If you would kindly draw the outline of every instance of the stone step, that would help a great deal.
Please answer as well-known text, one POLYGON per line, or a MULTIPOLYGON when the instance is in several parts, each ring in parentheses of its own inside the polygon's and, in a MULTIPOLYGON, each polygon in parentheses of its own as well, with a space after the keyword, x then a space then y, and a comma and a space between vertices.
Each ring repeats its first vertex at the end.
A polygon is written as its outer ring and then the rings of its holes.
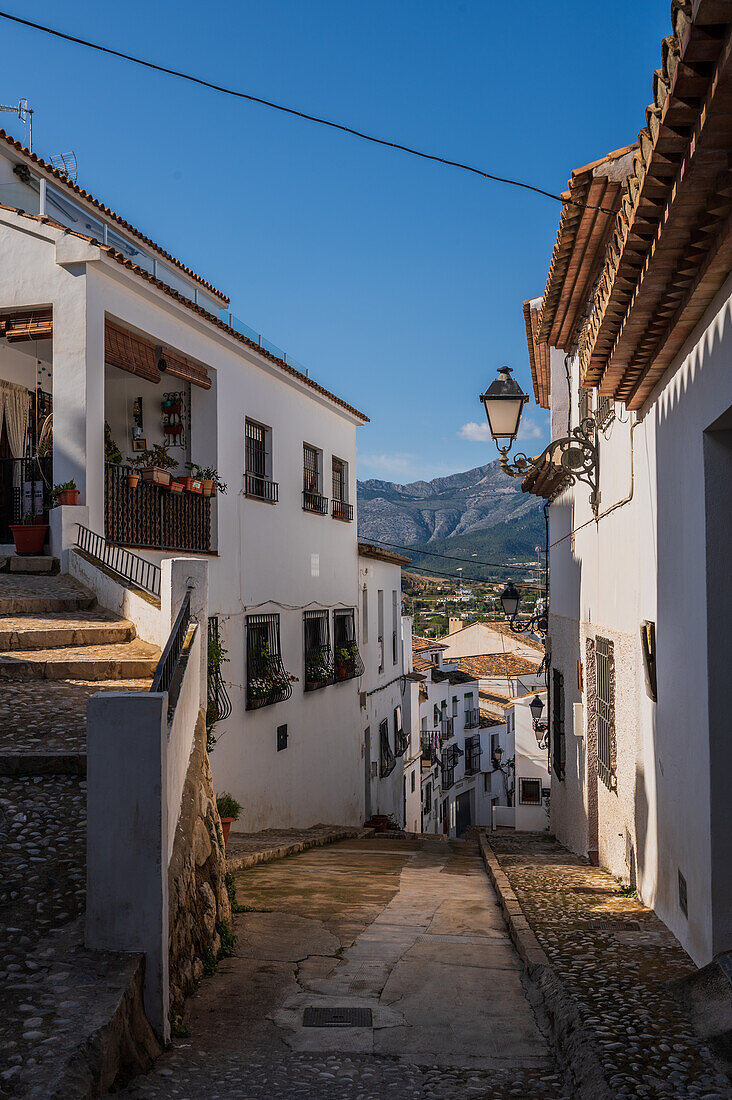
POLYGON ((77 646, 52 649, 27 650, 20 657, 17 651, 0 651, 0 681, 75 680, 95 681, 108 680, 139 680, 153 677, 160 655, 160 649, 139 639, 123 644, 77 646))
POLYGON ((0 573, 0 615, 8 616, 26 614, 34 614, 58 611, 70 611, 90 609, 96 607, 96 598, 92 592, 67 575, 52 576, 0 573))
POLYGON ((56 575, 59 570, 59 559, 48 556, 18 555, 13 554, 8 556, 0 556, 0 572, 8 572, 16 574, 39 574, 56 575))
POLYGON ((17 651, 122 643, 132 640, 136 634, 134 624, 100 608, 84 611, 50 612, 21 616, 0 616, 0 651, 17 651))

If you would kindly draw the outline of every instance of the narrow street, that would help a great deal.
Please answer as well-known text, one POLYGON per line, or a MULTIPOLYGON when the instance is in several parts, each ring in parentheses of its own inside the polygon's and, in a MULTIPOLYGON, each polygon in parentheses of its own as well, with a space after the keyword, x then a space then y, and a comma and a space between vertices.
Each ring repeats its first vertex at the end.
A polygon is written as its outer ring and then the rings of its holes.
POLYGON ((121 1095, 132 1098, 195 1097, 205 1094, 208 1098, 339 1097, 537 1097, 542 1100, 567 1096, 522 983, 522 971, 476 847, 437 838, 426 840, 388 839, 348 840, 236 874, 238 903, 248 909, 235 917, 236 948, 188 1004, 185 1025, 190 1034, 177 1040, 146 1077, 137 1079, 121 1095), (357 1026, 304 1026, 306 1009, 370 1010, 357 1026))

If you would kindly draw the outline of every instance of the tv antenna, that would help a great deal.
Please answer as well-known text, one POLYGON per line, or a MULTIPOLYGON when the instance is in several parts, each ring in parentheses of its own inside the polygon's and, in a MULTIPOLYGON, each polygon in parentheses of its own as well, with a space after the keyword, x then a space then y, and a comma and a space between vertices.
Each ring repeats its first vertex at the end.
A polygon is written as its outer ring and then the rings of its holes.
POLYGON ((56 154, 49 157, 49 163, 60 172, 66 176, 71 182, 76 182, 77 178, 77 159, 75 153, 71 151, 64 153, 56 154))
POLYGON ((20 120, 24 123, 28 122, 29 130, 29 151, 32 151, 32 121, 34 110, 28 106, 28 102, 26 98, 21 98, 17 105, 0 105, 0 112, 9 112, 17 115, 20 120))

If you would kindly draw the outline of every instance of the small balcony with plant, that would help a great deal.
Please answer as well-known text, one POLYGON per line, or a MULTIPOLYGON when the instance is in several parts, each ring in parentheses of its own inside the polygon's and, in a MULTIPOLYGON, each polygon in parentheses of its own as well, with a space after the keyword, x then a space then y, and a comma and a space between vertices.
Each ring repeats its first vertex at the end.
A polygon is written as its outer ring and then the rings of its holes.
POLYGON ((246 616, 247 634, 246 707, 251 710, 260 708, 284 701, 291 696, 293 678, 285 669, 282 661, 280 647, 279 615, 273 614, 246 616))
POLYGON ((309 692, 318 690, 333 683, 335 673, 332 650, 330 643, 329 612, 316 610, 303 612, 305 668, 305 680, 304 691, 309 692))
POLYGON ((355 631, 355 609, 336 609, 333 613, 333 623, 335 670, 335 682, 340 682, 356 678, 362 675, 364 671, 364 665, 359 652, 355 631))

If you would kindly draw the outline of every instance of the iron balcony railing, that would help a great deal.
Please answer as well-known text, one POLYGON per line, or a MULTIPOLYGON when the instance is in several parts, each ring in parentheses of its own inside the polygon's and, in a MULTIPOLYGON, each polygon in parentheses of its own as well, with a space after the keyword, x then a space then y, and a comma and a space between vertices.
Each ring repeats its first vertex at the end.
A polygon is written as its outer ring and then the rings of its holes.
POLYGON ((471 729, 478 728, 480 724, 480 714, 479 709, 470 709, 465 711, 464 729, 471 729))
POLYGON ((331 513, 334 518, 348 522, 353 521, 353 506, 343 501, 339 500, 333 499, 331 503, 331 513))
POLYGON ((436 729, 435 731, 422 731, 420 737, 423 762, 431 765, 438 762, 438 756, 437 745, 438 737, 436 729))
POLYGON ((245 474, 245 495, 257 499, 270 503, 276 504, 278 501, 278 496, 279 484, 266 477, 250 473, 245 474))
POLYGON ((105 469, 105 532, 108 542, 128 546, 153 549, 207 552, 211 550, 211 498, 192 492, 174 492, 168 488, 142 480, 134 487, 127 482, 133 472, 130 468, 119 465, 106 464, 105 469))
POLYGON ((465 775, 473 775, 480 771, 480 763, 482 752, 479 734, 465 740, 465 775))
POLYGON ((151 692, 170 692, 191 621, 190 604, 190 588, 186 593, 171 633, 158 663, 150 689, 151 692))
POLYGON ((18 459, 12 458, 0 459, 0 542, 13 542, 10 526, 22 523, 24 517, 35 516, 38 523, 47 523, 52 483, 52 459, 48 457, 18 459))
POLYGON ((158 566, 122 547, 108 544, 104 537, 78 524, 76 546, 87 556, 118 576, 124 581, 160 598, 161 572, 158 566))
POLYGON ((320 493, 304 490, 302 494, 302 506, 305 511, 323 515, 328 515, 328 498, 321 495, 320 493))

